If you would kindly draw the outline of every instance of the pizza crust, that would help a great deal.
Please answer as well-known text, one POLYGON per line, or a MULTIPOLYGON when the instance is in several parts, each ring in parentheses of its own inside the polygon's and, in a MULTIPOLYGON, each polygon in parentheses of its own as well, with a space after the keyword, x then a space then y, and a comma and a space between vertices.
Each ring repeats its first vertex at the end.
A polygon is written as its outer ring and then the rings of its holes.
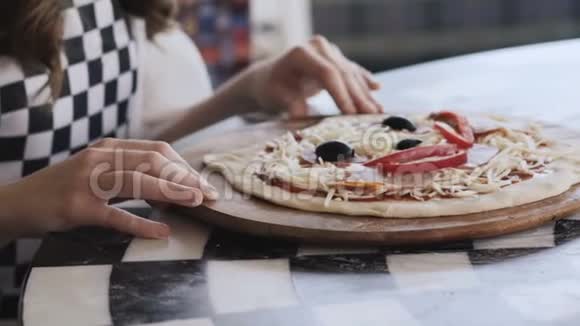
POLYGON ((222 174, 229 183, 238 191, 255 196, 282 206, 308 211, 343 214, 357 216, 371 216, 387 218, 420 218, 461 215, 483 212, 523 205, 539 201, 562 194, 580 182, 580 161, 560 157, 550 164, 551 173, 544 175, 538 175, 528 180, 503 188, 496 192, 487 194, 482 194, 469 198, 456 198, 434 199, 425 201, 388 199, 380 201, 365 202, 355 201, 338 201, 332 200, 329 205, 325 205, 325 198, 308 194, 299 194, 290 192, 279 187, 269 185, 264 182, 248 169, 255 158, 256 153, 263 149, 263 145, 255 145, 250 147, 222 154, 209 154, 204 157, 204 162, 206 166, 222 174))
POLYGON ((356 202, 334 201, 328 206, 324 206, 325 198, 311 195, 291 193, 279 187, 271 186, 265 183, 253 173, 244 173, 259 147, 252 147, 242 150, 225 154, 211 154, 205 156, 204 161, 207 166, 220 172, 234 188, 243 193, 250 194, 282 206, 309 211, 390 218, 419 218, 470 214, 522 205, 538 201, 562 194, 580 181, 580 173, 575 171, 575 164, 561 160, 554 162, 552 166, 553 172, 544 176, 538 176, 531 179, 502 189, 494 193, 481 195, 471 198, 436 199, 427 201, 405 201, 389 200, 370 202, 356 202))

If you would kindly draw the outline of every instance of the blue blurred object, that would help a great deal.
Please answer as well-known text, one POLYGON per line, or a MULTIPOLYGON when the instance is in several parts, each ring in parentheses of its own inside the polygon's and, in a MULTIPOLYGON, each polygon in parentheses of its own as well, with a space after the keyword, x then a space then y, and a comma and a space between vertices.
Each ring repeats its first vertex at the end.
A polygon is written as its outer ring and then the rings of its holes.
POLYGON ((219 85, 249 64, 250 34, 250 28, 248 0, 232 0, 228 1, 206 0, 180 0, 181 7, 178 19, 186 32, 190 35, 197 45, 208 67, 214 86, 219 85))

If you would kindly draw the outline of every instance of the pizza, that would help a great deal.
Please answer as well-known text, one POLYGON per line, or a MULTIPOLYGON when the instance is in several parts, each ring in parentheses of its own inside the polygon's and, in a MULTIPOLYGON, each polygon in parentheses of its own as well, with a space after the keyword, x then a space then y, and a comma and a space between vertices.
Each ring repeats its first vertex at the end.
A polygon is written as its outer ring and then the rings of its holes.
POLYGON ((289 132, 277 138, 225 153, 209 154, 204 157, 204 163, 213 170, 217 170, 237 191, 288 207, 309 211, 390 218, 421 218, 470 214, 517 206, 539 201, 562 194, 580 182, 580 156, 573 141, 575 136, 564 137, 564 128, 550 127, 551 135, 542 124, 523 120, 479 115, 463 115, 449 110, 415 116, 393 115, 370 115, 329 117, 308 128, 289 132))

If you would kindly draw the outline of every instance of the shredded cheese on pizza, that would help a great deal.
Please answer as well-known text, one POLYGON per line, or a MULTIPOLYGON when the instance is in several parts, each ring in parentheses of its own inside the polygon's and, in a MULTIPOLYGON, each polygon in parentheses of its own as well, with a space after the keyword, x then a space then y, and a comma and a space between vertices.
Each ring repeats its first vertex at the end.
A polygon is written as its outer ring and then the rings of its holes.
POLYGON ((414 118, 413 122, 418 128, 414 131, 386 129, 377 116, 363 116, 351 119, 328 119, 315 126, 293 133, 289 133, 268 143, 265 150, 259 154, 254 173, 264 180, 295 191, 307 191, 325 198, 324 205, 329 207, 333 201, 380 200, 391 198, 405 198, 421 201, 435 199, 472 197, 481 194, 491 193, 542 174, 550 173, 550 164, 554 159, 549 142, 542 137, 540 128, 536 125, 531 125, 523 131, 502 127, 476 138, 475 145, 467 154, 472 158, 478 158, 481 162, 469 162, 462 166, 442 169, 428 173, 400 175, 385 173, 362 164, 398 151, 396 147, 401 140, 412 138, 421 142, 420 146, 444 144, 448 141, 433 126, 433 121, 426 117, 414 118), (355 157, 347 164, 325 162, 314 153, 318 145, 335 140, 349 144, 354 149, 355 157))

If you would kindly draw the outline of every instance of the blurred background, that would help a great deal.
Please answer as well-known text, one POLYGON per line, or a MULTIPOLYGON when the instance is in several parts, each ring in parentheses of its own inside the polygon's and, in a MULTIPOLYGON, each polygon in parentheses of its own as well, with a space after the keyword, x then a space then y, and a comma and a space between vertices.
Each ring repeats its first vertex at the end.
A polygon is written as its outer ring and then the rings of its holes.
POLYGON ((314 33, 323 34, 342 48, 346 55, 374 71, 378 71, 450 56, 510 46, 580 37, 580 0, 286 0, 180 0, 181 4, 179 19, 187 33, 194 39, 209 67, 213 83, 217 85, 252 61, 275 55, 296 44, 305 41, 314 33))

